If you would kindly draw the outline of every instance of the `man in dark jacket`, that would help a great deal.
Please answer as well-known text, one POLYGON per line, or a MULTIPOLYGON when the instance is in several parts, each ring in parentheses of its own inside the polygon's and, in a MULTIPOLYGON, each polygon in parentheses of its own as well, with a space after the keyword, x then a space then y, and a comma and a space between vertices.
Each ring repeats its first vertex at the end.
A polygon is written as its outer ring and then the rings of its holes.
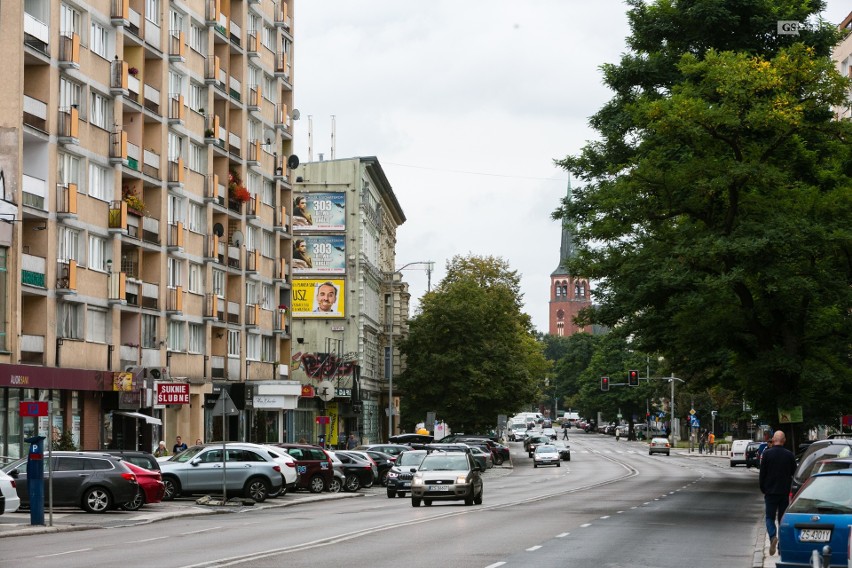
POLYGON ((771 446, 764 451, 760 465, 759 482, 765 501, 765 518, 767 533, 770 539, 769 555, 774 555, 776 551, 778 542, 776 520, 780 524, 781 519, 788 505, 793 475, 796 469, 796 463, 794 454, 785 448, 786 436, 779 430, 774 433, 771 446))

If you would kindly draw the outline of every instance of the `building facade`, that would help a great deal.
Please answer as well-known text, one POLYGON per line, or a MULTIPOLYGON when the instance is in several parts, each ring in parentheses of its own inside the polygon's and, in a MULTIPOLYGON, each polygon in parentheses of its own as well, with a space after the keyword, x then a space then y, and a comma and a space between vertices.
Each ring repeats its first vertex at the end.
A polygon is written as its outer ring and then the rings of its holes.
MULTIPOLYGON (((592 305, 590 282, 587 278, 570 274, 564 265, 564 261, 574 257, 575 253, 574 237, 575 227, 569 220, 563 220, 560 250, 559 264, 550 277, 549 324, 549 334, 559 336, 568 336, 581 332, 594 332, 591 328, 587 329, 576 324, 574 320, 580 311, 592 305)), ((569 185, 567 198, 571 198, 571 190, 569 185)))
MULTIPOLYGON (((833 51, 832 58, 834 60, 841 75, 852 78, 852 11, 839 25, 838 28, 846 33, 845 38, 837 45, 833 51)), ((850 92, 845 106, 835 108, 836 116, 838 120, 848 120, 852 119, 852 92, 850 92)))
POLYGON ((327 443, 335 447, 353 433, 360 442, 375 442, 388 439, 388 408, 398 409, 398 396, 389 405, 388 390, 391 367, 400 368, 398 357, 391 357, 391 350, 396 351, 392 338, 397 340, 407 332, 408 306, 409 297, 406 286, 395 272, 396 231, 405 221, 405 216, 376 157, 360 157, 303 164, 297 169, 294 189, 292 270, 293 274, 293 346, 292 377, 302 383, 305 396, 299 404, 309 418, 312 411, 329 417, 329 424, 317 430, 307 419, 298 435, 314 441, 323 433, 327 443))
POLYGON ((0 3, 4 80, 0 86, 0 314, 0 456, 20 456, 30 435, 70 432, 77 448, 153 448, 159 439, 283 441, 300 389, 289 377, 290 345, 290 286, 292 171, 293 30, 292 1, 220 0, 31 0, 0 3), (26 399, 51 401, 52 417, 21 417, 17 405, 26 399), (223 422, 213 412, 214 402, 224 390, 240 411, 223 422))

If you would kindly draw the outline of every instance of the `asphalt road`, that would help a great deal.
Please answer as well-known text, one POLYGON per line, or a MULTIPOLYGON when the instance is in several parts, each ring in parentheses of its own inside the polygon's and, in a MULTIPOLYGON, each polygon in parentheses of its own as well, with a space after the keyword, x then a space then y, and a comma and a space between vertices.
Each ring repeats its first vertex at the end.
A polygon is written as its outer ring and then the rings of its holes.
POLYGON ((762 507, 754 471, 729 467, 726 460, 648 454, 645 445, 592 434, 571 432, 572 460, 557 468, 534 468, 519 444, 512 444, 514 469, 487 471, 483 506, 466 507, 462 502, 436 503, 431 507, 412 508, 410 499, 388 499, 381 487, 364 491, 363 497, 304 503, 294 507, 239 510, 231 514, 185 517, 124 527, 112 520, 108 529, 0 538, 0 567, 33 564, 41 567, 114 566, 129 567, 284 566, 399 567, 590 567, 751 567, 762 507))

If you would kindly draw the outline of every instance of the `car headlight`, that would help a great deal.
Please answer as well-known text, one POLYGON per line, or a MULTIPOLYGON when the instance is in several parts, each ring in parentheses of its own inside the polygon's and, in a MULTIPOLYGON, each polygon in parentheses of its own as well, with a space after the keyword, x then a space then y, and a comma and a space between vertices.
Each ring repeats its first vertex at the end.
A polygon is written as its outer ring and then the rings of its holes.
POLYGON ((455 483, 458 484, 465 484, 467 483, 467 479, 465 475, 461 475, 457 477, 455 483))
POLYGON ((398 473, 393 471, 389 471, 388 474, 388 478, 396 478, 400 475, 398 473))
POLYGON ((424 484, 424 480, 421 478, 415 477, 412 482, 412 486, 423 486, 424 484))

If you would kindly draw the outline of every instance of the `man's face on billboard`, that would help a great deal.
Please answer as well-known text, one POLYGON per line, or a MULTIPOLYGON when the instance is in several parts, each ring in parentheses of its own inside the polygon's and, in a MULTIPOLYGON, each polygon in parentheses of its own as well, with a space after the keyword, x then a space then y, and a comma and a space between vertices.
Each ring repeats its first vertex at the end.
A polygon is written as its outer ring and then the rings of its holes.
POLYGON ((317 294, 317 304, 320 311, 330 311, 336 300, 336 290, 333 286, 325 284, 319 287, 317 294))

